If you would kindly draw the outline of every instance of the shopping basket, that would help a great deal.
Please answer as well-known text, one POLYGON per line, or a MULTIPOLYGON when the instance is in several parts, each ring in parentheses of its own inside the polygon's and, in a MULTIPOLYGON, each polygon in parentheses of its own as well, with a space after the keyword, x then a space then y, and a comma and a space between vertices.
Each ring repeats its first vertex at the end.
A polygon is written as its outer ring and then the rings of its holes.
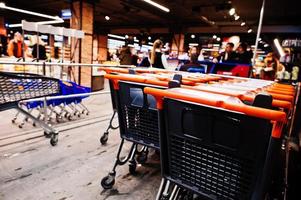
POLYGON ((30 99, 60 94, 59 80, 57 79, 42 76, 34 74, 22 73, 0 72, 0 111, 8 109, 15 108, 26 116, 30 118, 41 126, 45 130, 44 134, 45 134, 51 138, 50 142, 52 145, 56 145, 58 140, 58 132, 44 122, 37 119, 32 115, 17 105, 20 101, 30 99))
POLYGON ((263 199, 267 192, 273 170, 273 161, 277 160, 281 142, 282 126, 286 119, 285 112, 244 105, 237 99, 230 98, 227 96, 183 89, 180 88, 165 90, 150 88, 145 88, 145 93, 154 95, 157 100, 157 107, 159 110, 161 158, 161 167, 163 177, 177 185, 176 190, 180 187, 192 191, 205 199, 250 199, 254 200, 263 199))

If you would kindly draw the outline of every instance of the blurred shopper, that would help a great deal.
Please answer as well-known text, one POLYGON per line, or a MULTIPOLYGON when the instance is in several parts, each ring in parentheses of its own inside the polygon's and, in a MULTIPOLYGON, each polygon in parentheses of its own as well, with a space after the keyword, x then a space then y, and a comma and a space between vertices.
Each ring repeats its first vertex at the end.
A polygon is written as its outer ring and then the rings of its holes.
POLYGON ((156 68, 167 69, 168 67, 168 65, 166 57, 164 53, 162 53, 163 43, 162 41, 158 39, 154 42, 153 47, 151 54, 151 63, 152 67, 156 68))
POLYGON ((264 66, 261 72, 260 78, 266 80, 275 80, 277 74, 282 80, 281 76, 282 78, 281 72, 282 74, 285 70, 285 67, 280 63, 277 57, 274 53, 268 53, 265 59, 264 60, 264 66))
POLYGON ((198 61, 204 61, 205 60, 204 55, 204 53, 203 49, 201 49, 198 57, 198 61))
POLYGON ((221 52, 218 58, 218 60, 219 62, 234 63, 236 62, 237 54, 234 50, 234 44, 232 42, 228 42, 226 45, 225 50, 224 52, 221 52))
MULTIPOLYGON (((23 53, 23 39, 22 35, 18 32, 17 31, 14 35, 14 38, 10 41, 8 45, 7 52, 8 56, 12 57, 21 58, 24 56, 23 53)), ((27 47, 25 43, 24 44, 24 53, 27 49, 27 47)))
POLYGON ((241 42, 237 48, 237 52, 236 61, 235 61, 236 63, 245 64, 251 64, 251 61, 253 54, 251 50, 249 51, 247 50, 248 46, 246 42, 245 44, 244 41, 242 44, 241 42))
POLYGON ((47 58, 45 45, 46 45, 44 41, 41 41, 43 40, 39 37, 37 36, 33 36, 31 37, 32 53, 32 57, 38 59, 42 60, 46 60, 47 58))
POLYGON ((148 52, 144 52, 143 55, 143 57, 141 63, 138 65, 141 67, 150 67, 151 65, 149 59, 149 53, 148 52))
POLYGON ((131 49, 127 46, 123 46, 120 52, 120 56, 119 57, 121 66, 122 65, 130 65, 132 64, 132 60, 131 49))
POLYGON ((198 53, 194 53, 190 55, 190 62, 181 66, 180 65, 179 71, 188 71, 189 68, 203 68, 203 66, 198 63, 198 53))
POLYGON ((131 65, 138 66, 138 60, 139 58, 137 54, 137 50, 135 48, 131 48, 131 51, 132 61, 131 65))

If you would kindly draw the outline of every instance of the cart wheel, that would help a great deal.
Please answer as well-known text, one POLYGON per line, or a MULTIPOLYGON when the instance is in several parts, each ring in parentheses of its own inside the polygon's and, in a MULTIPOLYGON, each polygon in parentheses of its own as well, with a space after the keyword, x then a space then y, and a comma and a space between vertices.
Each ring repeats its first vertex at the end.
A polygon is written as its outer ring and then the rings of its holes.
POLYGON ((77 115, 79 119, 81 116, 81 114, 79 113, 77 115))
POLYGON ((19 124, 18 126, 20 129, 23 128, 23 124, 19 124))
POLYGON ((58 136, 56 133, 54 136, 53 134, 50 140, 50 144, 53 146, 56 146, 58 142, 58 136))
POLYGON ((16 121, 16 119, 12 119, 11 122, 14 124, 16 121))
POLYGON ((148 151, 144 151, 139 154, 141 155, 137 155, 136 159, 138 163, 142 164, 146 163, 146 162, 148 158, 148 151))
POLYGON ((89 113, 89 112, 87 112, 86 114, 88 117, 89 113))
POLYGON ((115 176, 109 175, 105 177, 101 180, 101 186, 105 189, 111 189, 115 183, 115 176))
POLYGON ((36 127, 36 123, 34 122, 33 121, 32 126, 36 127))
POLYGON ((101 136, 100 141, 100 142, 103 146, 104 145, 107 143, 108 139, 108 134, 110 133, 106 132, 101 136))
POLYGON ((136 175, 136 166, 137 168, 136 162, 131 162, 129 165, 129 170, 130 174, 134 175, 135 173, 136 175))
POLYGON ((28 122, 28 118, 25 118, 25 121, 28 122))
POLYGON ((69 122, 70 121, 72 120, 72 116, 70 114, 68 117, 69 122))

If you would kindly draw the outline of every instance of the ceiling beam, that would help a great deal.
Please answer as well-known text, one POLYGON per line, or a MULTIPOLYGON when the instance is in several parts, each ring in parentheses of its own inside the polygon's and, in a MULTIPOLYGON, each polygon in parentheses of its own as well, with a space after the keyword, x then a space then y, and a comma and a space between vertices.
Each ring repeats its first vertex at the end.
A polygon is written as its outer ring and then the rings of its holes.
MULTIPOLYGON (((187 27, 185 33, 247 33, 247 27, 229 26, 227 27, 221 27, 217 28, 207 27, 187 27)), ((301 33, 301 26, 263 26, 262 29, 262 33, 301 33)), ((143 28, 113 28, 111 29, 106 29, 111 32, 109 33, 120 34, 139 34, 143 28)), ((152 34, 159 33, 165 34, 166 33, 170 33, 170 29, 169 28, 151 27, 153 28, 148 28, 148 32, 152 34)), ((252 27, 253 29, 253 33, 256 31, 257 27, 252 27)))

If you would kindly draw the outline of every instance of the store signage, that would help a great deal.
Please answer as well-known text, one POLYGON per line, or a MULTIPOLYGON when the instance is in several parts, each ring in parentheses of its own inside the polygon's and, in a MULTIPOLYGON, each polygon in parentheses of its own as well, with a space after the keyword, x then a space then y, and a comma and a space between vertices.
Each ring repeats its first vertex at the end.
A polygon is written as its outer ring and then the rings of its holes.
POLYGON ((285 47, 301 47, 301 40, 299 39, 287 39, 282 41, 282 46, 285 47))

